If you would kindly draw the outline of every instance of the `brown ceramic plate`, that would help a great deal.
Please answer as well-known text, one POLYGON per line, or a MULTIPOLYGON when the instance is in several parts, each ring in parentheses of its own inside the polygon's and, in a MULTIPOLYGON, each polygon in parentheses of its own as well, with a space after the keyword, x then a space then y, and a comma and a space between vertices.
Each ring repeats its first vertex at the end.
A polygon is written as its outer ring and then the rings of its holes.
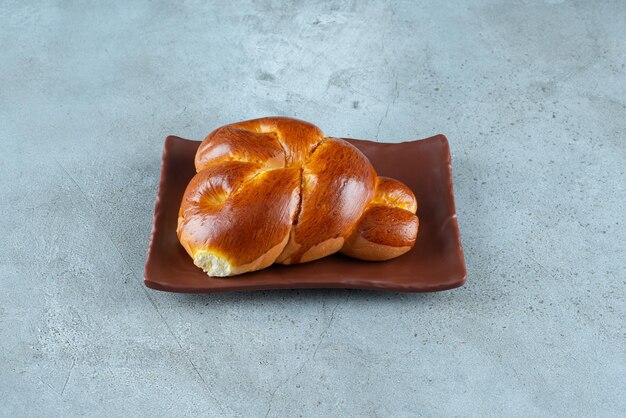
POLYGON ((427 139, 401 143, 384 143, 347 139, 368 157, 379 174, 397 179, 408 185, 414 192, 418 201, 419 231, 415 247, 403 256, 385 262, 369 262, 356 260, 340 255, 334 255, 313 262, 290 266, 274 265, 266 269, 230 278, 211 278, 193 264, 192 260, 179 243, 176 233, 178 210, 186 186, 195 173, 194 156, 200 142, 170 136, 165 140, 160 180, 155 207, 152 233, 148 249, 144 278, 146 286, 154 289, 178 292, 207 292, 296 288, 344 288, 418 292, 439 291, 461 286, 465 283, 466 270, 454 205, 449 147, 446 137, 439 135, 427 139))

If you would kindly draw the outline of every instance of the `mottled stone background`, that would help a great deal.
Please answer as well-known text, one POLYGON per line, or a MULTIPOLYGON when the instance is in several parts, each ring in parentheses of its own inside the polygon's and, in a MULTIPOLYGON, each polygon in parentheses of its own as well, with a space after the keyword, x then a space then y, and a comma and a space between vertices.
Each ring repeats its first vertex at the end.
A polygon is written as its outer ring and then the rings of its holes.
POLYGON ((249 416, 569 415, 573 416, 620 415, 626 410, 626 38, 625 1, 429 1, 163 2, 3 1, 0 7, 0 416, 180 416, 184 415, 249 416), (141 283, 164 137, 169 134, 199 139, 221 124, 267 115, 289 115, 312 121, 330 135, 394 142, 445 133, 451 142, 457 206, 469 277, 464 288, 437 294, 403 294, 332 290, 185 295, 148 291, 141 283))

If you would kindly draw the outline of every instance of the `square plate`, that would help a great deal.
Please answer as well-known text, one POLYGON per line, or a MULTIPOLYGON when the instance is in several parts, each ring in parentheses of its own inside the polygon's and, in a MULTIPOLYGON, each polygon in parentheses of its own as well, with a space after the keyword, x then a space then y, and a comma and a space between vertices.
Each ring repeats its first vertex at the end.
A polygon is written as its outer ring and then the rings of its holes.
POLYGON ((465 283, 466 270, 454 205, 449 145, 445 136, 439 135, 422 140, 400 143, 381 143, 369 141, 346 139, 362 151, 370 160, 378 174, 394 178, 403 182, 413 190, 418 202, 419 231, 414 249, 390 261, 374 262, 361 261, 340 255, 334 255, 312 262, 290 266, 274 265, 266 269, 230 278, 211 278, 193 264, 192 260, 178 241, 176 233, 178 211, 184 191, 189 181, 195 174, 194 155, 201 142, 170 136, 165 140, 160 179, 154 213, 153 227, 147 255, 144 276, 146 286, 159 290, 179 292, 207 292, 297 288, 344 288, 418 292, 439 291, 461 286, 465 283))

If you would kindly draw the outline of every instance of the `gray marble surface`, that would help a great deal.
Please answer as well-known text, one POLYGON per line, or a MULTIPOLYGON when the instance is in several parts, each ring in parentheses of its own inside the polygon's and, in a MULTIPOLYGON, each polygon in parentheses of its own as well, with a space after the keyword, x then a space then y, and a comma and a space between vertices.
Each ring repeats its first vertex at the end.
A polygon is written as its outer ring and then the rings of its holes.
POLYGON ((1 416, 289 416, 622 415, 626 409, 626 68, 626 4, 622 1, 517 1, 481 0, 464 2, 278 1, 240 2, 136 2, 0 1, 0 406, 1 416), (469 278, 464 288, 436 294, 403 294, 340 290, 286 291, 200 295, 169 294, 146 289, 141 280, 165 135, 200 138, 221 124, 267 115, 289 115, 312 121, 330 135, 395 142, 445 133, 451 142, 457 207, 469 278))

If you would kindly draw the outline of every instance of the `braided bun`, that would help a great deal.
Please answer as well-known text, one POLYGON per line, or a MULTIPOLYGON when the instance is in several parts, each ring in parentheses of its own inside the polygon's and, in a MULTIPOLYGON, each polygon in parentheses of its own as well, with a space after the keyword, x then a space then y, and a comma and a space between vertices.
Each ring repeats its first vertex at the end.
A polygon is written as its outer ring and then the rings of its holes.
POLYGON ((319 128, 307 122, 283 117, 269 117, 222 126, 209 134, 199 147, 195 158, 196 174, 187 187, 180 207, 177 232, 179 240, 196 264, 210 276, 231 276, 264 268, 274 263, 293 264, 315 260, 339 251, 349 256, 365 260, 386 260, 406 253, 414 245, 418 229, 417 206, 416 199, 409 188, 396 180, 378 176, 368 159, 357 149, 344 140, 325 136, 319 128))

